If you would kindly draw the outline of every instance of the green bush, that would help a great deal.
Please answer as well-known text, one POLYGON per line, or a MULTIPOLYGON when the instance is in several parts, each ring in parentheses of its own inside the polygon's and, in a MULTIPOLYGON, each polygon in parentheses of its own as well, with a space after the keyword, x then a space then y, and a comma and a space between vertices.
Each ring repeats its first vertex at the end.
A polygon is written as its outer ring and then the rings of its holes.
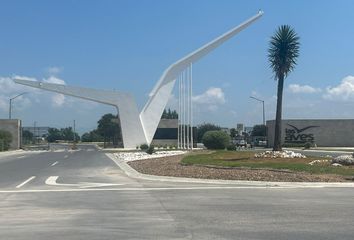
POLYGON ((304 145, 304 149, 309 149, 313 146, 312 143, 308 142, 307 141, 304 145))
POLYGON ((229 151, 236 151, 237 150, 237 146, 234 144, 230 144, 225 148, 229 151))
POLYGON ((153 154, 155 152, 154 147, 153 145, 150 145, 146 151, 146 153, 151 154, 153 154))
POLYGON ((150 147, 146 144, 141 144, 140 147, 141 150, 145 151, 150 147))
POLYGON ((9 150, 11 142, 12 142, 12 136, 10 132, 4 130, 0 130, 0 151, 5 151, 9 150))
POLYGON ((202 138, 202 142, 206 148, 211 149, 224 149, 229 145, 230 141, 230 136, 226 133, 222 131, 209 131, 205 133, 202 138))

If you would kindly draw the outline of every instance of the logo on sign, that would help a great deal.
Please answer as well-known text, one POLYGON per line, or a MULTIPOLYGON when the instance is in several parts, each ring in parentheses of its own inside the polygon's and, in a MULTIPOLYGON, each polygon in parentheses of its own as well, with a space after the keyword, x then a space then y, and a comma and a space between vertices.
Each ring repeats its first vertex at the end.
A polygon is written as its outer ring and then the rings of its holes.
POLYGON ((309 142, 313 143, 315 140, 314 135, 311 133, 307 133, 309 132, 303 133, 307 130, 313 128, 320 127, 318 126, 309 126, 300 129, 290 124, 286 124, 292 128, 286 128, 285 131, 286 132, 285 139, 285 143, 304 143, 309 142))

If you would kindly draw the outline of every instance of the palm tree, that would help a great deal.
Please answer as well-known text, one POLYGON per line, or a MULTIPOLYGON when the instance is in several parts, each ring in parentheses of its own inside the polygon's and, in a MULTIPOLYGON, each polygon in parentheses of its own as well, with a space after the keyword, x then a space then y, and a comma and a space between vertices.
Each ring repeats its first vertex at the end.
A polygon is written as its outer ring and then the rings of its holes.
POLYGON ((300 48, 299 38, 294 30, 288 25, 281 25, 277 30, 271 38, 270 42, 270 46, 268 50, 268 59, 271 67, 274 73, 275 80, 278 80, 277 99, 276 119, 275 124, 275 131, 274 140, 273 151, 282 151, 281 142, 281 130, 282 108, 282 104, 283 90, 284 80, 290 72, 294 70, 299 53, 299 46, 300 48))

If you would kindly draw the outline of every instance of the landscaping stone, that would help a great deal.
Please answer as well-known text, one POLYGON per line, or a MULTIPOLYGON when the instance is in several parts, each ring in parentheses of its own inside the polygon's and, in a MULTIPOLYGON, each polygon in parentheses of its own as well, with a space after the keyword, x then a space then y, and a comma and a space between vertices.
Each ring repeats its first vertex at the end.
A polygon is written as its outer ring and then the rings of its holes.
POLYGON ((131 161, 148 159, 165 157, 179 155, 187 153, 184 151, 177 150, 175 151, 157 151, 152 154, 148 154, 145 152, 125 152, 115 153, 114 155, 119 159, 123 160, 127 162, 131 161))
POLYGON ((332 166, 338 167, 342 167, 344 165, 337 163, 333 163, 332 166))
POLYGON ((311 165, 317 165, 324 164, 328 164, 332 161, 330 160, 315 160, 313 161, 312 161, 308 164, 311 165))
POLYGON ((255 154, 255 157, 258 158, 306 158, 306 156, 300 153, 296 153, 292 151, 289 151, 286 150, 282 151, 267 151, 260 153, 255 154))
POLYGON ((354 159, 353 155, 339 155, 341 156, 334 157, 331 162, 333 163, 331 164, 337 163, 343 165, 354 165, 354 159))

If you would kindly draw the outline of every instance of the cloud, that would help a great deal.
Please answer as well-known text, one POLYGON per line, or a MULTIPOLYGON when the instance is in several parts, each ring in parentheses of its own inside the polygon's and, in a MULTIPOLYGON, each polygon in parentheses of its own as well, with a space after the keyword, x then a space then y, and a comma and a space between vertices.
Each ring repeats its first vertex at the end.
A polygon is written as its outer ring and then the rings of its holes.
POLYGON ((348 76, 344 78, 343 78, 339 85, 338 85, 334 87, 328 87, 326 88, 326 92, 323 96, 324 99, 333 100, 338 100, 343 101, 350 100, 354 100, 354 76, 348 76))
POLYGON ((54 75, 59 74, 62 70, 62 68, 53 66, 54 67, 49 67, 45 70, 50 74, 48 75, 54 75))
POLYGON ((193 100, 193 102, 201 104, 223 104, 226 102, 223 90, 220 88, 210 87, 207 91, 202 94, 194 96, 192 100, 193 100))
POLYGON ((290 92, 295 93, 317 93, 323 91, 319 88, 315 88, 308 85, 291 84, 290 84, 288 88, 290 92))
POLYGON ((207 90, 207 91, 199 95, 194 96, 192 99, 192 100, 195 104, 200 105, 197 107, 205 107, 210 111, 216 111, 220 105, 224 104, 226 102, 223 90, 221 88, 211 87, 207 90))

